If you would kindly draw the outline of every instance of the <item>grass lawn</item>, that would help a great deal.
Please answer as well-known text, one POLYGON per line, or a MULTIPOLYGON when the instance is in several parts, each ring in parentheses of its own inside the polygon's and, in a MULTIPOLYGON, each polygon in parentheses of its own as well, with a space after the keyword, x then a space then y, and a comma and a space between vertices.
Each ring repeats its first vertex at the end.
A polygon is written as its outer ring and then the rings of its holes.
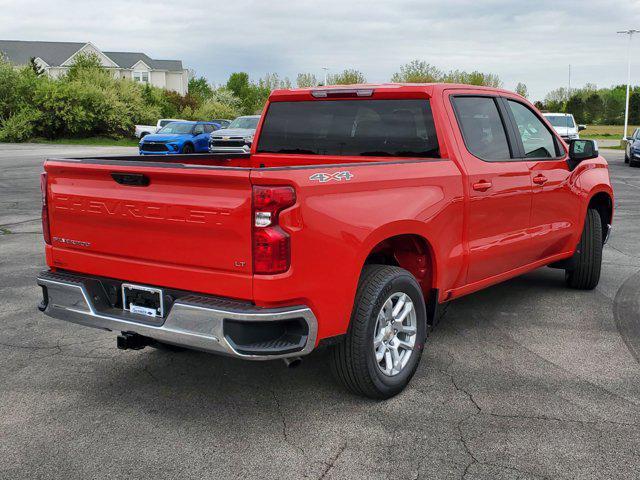
POLYGON ((31 142, 36 143, 59 144, 77 145, 98 146, 108 146, 131 147, 137 147, 139 140, 136 139, 126 138, 115 139, 106 137, 91 137, 87 138, 64 138, 52 140, 42 139, 36 139, 31 142))
MULTIPOLYGON (((624 128, 622 125, 587 125, 587 129, 580 132, 581 138, 598 139, 621 139, 624 128)), ((638 126, 628 125, 628 133, 630 136, 638 126)))

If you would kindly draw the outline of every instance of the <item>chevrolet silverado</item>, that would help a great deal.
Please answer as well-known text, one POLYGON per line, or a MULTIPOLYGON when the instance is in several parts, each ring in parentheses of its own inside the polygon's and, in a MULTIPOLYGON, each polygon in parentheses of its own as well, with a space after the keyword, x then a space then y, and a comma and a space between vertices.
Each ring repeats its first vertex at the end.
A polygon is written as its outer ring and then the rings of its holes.
POLYGON ((419 363, 427 335, 438 319, 438 305, 545 265, 563 270, 568 288, 594 289, 600 278, 602 249, 610 230, 614 205, 607 164, 593 140, 573 140, 566 144, 537 110, 521 96, 499 89, 446 84, 403 85, 387 84, 324 87, 273 91, 265 107, 249 154, 48 158, 41 176, 43 229, 48 270, 37 276, 44 295, 38 308, 50 317, 117 332, 118 347, 179 346, 251 360, 283 359, 291 365, 322 345, 330 349, 330 367, 338 379, 353 392, 373 398, 388 398, 400 392, 409 382, 419 363))

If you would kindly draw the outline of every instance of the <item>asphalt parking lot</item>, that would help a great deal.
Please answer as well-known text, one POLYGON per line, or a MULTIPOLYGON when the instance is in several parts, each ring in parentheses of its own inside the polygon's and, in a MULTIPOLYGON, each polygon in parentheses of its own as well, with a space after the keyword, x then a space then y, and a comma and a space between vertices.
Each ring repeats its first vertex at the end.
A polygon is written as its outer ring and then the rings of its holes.
POLYGON ((282 362, 250 363, 194 352, 175 353, 150 349, 134 352, 116 350, 114 334, 44 318, 35 308, 41 294, 33 280, 44 264, 40 225, 39 171, 46 156, 136 153, 134 149, 0 144, 0 467, 0 479, 43 478, 254 478, 258 479, 419 478, 638 478, 640 467, 640 319, 637 315, 640 287, 640 170, 624 165, 621 151, 606 150, 616 195, 615 231, 605 250, 601 284, 593 293, 565 289, 562 271, 545 268, 453 302, 437 330, 428 339, 422 363, 408 390, 387 402, 375 402, 350 395, 337 386, 326 367, 326 353, 316 352, 297 369, 287 370, 282 362))

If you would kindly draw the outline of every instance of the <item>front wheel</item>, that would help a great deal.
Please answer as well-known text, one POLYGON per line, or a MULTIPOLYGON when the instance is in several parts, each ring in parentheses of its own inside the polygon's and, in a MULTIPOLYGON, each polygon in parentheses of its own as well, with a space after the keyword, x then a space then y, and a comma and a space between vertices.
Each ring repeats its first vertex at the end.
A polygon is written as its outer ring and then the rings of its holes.
POLYGON ((349 330, 344 340, 331 350, 331 369, 338 380, 354 393, 376 399, 386 399, 400 393, 406 386, 414 374, 420 361, 426 335, 426 308, 421 288, 415 278, 407 271, 398 267, 382 265, 366 265, 362 273, 357 292, 349 330))
POLYGON ((624 161, 625 163, 629 163, 630 162, 630 158, 627 153, 625 149, 624 161))
POLYGON ((592 290, 598 285, 601 271, 602 254, 603 244, 601 218, 597 210, 593 209, 588 209, 581 238, 575 253, 576 264, 574 268, 566 271, 566 282, 569 287, 577 289, 588 290, 592 290))
POLYGON ((182 153, 185 154, 190 154, 194 152, 194 147, 190 144, 185 144, 183 147, 182 153))
POLYGON ((631 167, 640 167, 640 160, 638 160, 634 158, 630 158, 629 161, 630 168, 631 167))

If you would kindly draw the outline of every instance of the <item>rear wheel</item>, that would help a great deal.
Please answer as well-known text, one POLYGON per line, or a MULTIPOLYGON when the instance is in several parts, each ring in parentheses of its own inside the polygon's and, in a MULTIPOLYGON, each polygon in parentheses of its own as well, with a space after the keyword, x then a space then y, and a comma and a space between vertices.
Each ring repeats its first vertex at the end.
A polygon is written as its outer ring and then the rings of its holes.
POLYGON ((377 399, 390 398, 403 390, 414 374, 420 361, 426 334, 426 307, 421 289, 415 278, 407 271, 398 267, 382 265, 366 265, 363 271, 357 292, 349 330, 344 340, 331 350, 331 368, 338 380, 354 393, 377 399))
POLYGON ((601 218, 597 210, 593 209, 588 209, 583 230, 582 235, 575 254, 576 262, 575 268, 571 270, 566 270, 566 282, 569 287, 577 289, 590 290, 598 286, 601 270, 602 252, 603 246, 601 218))
POLYGON ((629 163, 630 161, 630 159, 625 149, 624 161, 625 163, 629 163))
POLYGON ((183 147, 182 153, 185 154, 190 154, 194 152, 194 147, 190 144, 186 143, 183 147))

